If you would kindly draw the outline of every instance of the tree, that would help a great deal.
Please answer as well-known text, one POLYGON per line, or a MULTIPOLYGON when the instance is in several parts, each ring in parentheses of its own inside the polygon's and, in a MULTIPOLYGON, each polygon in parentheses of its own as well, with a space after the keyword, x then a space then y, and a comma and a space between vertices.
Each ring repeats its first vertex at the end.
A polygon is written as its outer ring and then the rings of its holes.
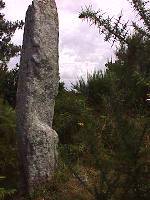
MULTIPOLYGON (((9 21, 4 18, 4 15, 1 11, 0 13, 0 95, 4 100, 5 101, 9 102, 11 106, 15 107, 15 96, 17 84, 17 68, 14 69, 9 71, 7 65, 7 64, 12 57, 19 55, 20 49, 21 49, 20 46, 14 45, 11 40, 14 34, 17 29, 21 29, 23 26, 23 21, 19 21, 13 22, 9 21)), ((0 0, 0 10, 3 10, 1 9, 5 8, 5 4, 3 0, 0 0)))
MULTIPOLYGON (((110 16, 106 17, 104 15, 100 10, 96 11, 93 10, 91 5, 90 7, 86 7, 84 11, 83 9, 79 15, 79 19, 80 18, 84 20, 87 19, 91 24, 95 24, 98 27, 100 34, 104 34, 105 38, 105 41, 109 41, 113 40, 113 42, 118 41, 124 44, 124 43, 129 44, 128 38, 129 40, 130 38, 130 36, 128 27, 129 21, 125 23, 122 22, 122 12, 120 15, 117 19, 111 18, 110 16)), ((143 0, 131 0, 131 4, 144 24, 144 27, 140 27, 136 22, 131 21, 132 24, 136 32, 140 33, 141 35, 142 36, 150 38, 150 21, 149 17, 150 15, 150 11, 147 7, 146 9, 147 2, 146 2, 143 0)))
POLYGON ((12 70, 8 70, 8 66, 7 65, 10 59, 15 56, 19 55, 20 50, 20 46, 14 45, 11 40, 14 34, 17 29, 21 29, 23 25, 23 21, 12 22, 5 19, 4 15, 1 11, 5 6, 4 0, 0 0, 0 138, 1 136, 0 145, 0 198, 4 199, 11 195, 15 191, 9 188, 16 188, 18 175, 17 153, 16 146, 16 137, 15 112, 12 107, 15 107, 15 101, 17 82, 17 75, 18 69, 16 68, 12 70))
POLYGON ((86 9, 81 11, 79 18, 83 19, 83 20, 87 19, 91 24, 95 24, 98 27, 100 34, 104 34, 105 38, 104 37, 105 41, 112 41, 113 43, 117 41, 120 43, 120 47, 116 51, 117 60, 115 63, 111 63, 111 62, 107 64, 107 68, 108 74, 112 76, 116 76, 116 80, 115 84, 121 84, 117 86, 122 88, 124 92, 126 87, 126 103, 128 100, 128 104, 130 104, 130 108, 145 104, 146 99, 149 95, 150 85, 150 78, 149 80, 150 72, 150 62, 149 58, 150 50, 150 10, 148 6, 148 2, 140 0, 131 0, 131 4, 143 24, 141 26, 135 22, 131 21, 132 27, 133 29, 131 34, 128 27, 129 22, 125 23, 122 23, 122 13, 117 20, 111 17, 107 17, 100 11, 94 11, 91 6, 86 8, 86 9), (129 92, 129 88, 132 89, 130 94, 129 92))
MULTIPOLYGON (((18 55, 18 54, 20 50, 20 46, 14 45, 11 41, 12 37, 17 29, 21 29, 23 25, 23 21, 10 22, 4 18, 4 14, 2 13, 0 13, 0 61, 1 67, 6 67, 7 62, 11 59, 10 58, 15 56, 18 55)), ((5 2, 4 4, 3 0, 0 0, 0 10, 2 10, 5 6, 5 2)))

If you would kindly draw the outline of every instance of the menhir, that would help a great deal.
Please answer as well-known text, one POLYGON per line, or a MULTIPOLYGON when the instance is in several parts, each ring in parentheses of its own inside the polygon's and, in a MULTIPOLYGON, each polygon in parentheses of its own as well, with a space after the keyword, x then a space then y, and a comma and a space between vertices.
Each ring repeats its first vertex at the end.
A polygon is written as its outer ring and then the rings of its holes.
POLYGON ((54 0, 34 0, 27 10, 26 17, 22 52, 19 76, 17 96, 17 105, 16 109, 17 115, 17 129, 21 168, 22 184, 24 190, 30 193, 34 191, 36 187, 50 180, 55 170, 57 159, 57 149, 58 137, 56 132, 52 128, 55 100, 58 90, 59 77, 58 52, 59 29, 58 22, 58 17, 56 5, 54 0))

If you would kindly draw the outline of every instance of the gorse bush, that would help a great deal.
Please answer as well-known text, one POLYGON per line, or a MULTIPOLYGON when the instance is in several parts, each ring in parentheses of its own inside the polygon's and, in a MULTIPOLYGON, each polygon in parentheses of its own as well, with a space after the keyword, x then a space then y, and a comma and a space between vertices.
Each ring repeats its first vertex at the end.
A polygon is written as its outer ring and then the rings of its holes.
MULTIPOLYGON (((72 165, 73 158, 81 152, 77 140, 71 141, 72 145, 62 147, 63 155, 67 156, 67 163, 65 156, 64 160, 71 172, 94 199, 148 199, 149 184, 147 179, 148 175, 149 163, 148 159, 149 147, 148 143, 149 137, 149 124, 150 120, 149 116, 147 96, 150 84, 149 73, 150 61, 148 56, 150 49, 149 43, 150 39, 149 34, 149 22, 147 17, 149 14, 149 9, 146 8, 146 4, 141 1, 132 1, 134 7, 144 22, 145 27, 139 27, 137 24, 133 23, 134 30, 133 35, 129 35, 127 29, 127 24, 121 25, 121 15, 114 25, 109 17, 105 20, 102 13, 93 11, 90 7, 80 13, 80 18, 87 19, 92 23, 94 22, 105 36, 106 41, 112 40, 120 42, 120 47, 116 52, 117 58, 115 62, 110 62, 106 64, 106 70, 104 73, 98 72, 88 76, 86 81, 81 78, 73 88, 76 89, 75 96, 84 96, 84 109, 80 111, 84 123, 83 113, 88 109, 85 116, 86 121, 82 130, 78 130, 78 137, 82 138, 80 145, 83 147, 82 156, 75 160, 76 164, 72 165), (87 182, 82 181, 82 174, 77 172, 77 168, 87 167, 87 182), (95 175, 95 179, 90 179, 91 168, 95 175), (68 162, 68 157, 71 161, 68 162), (79 151, 77 153, 75 149, 79 151)), ((73 138, 77 133, 72 130, 70 134, 73 138)))

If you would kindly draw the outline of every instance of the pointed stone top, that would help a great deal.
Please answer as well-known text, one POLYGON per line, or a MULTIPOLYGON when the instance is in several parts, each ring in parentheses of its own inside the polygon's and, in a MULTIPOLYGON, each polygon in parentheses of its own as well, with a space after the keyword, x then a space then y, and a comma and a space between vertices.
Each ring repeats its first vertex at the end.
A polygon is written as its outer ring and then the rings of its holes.
POLYGON ((45 14, 43 13, 48 14, 46 13, 50 14, 51 12, 53 13, 57 13, 57 8, 55 0, 33 0, 32 5, 34 8, 34 9, 40 11, 38 12, 45 14))
POLYGON ((55 0, 33 0, 33 4, 38 6, 42 8, 46 8, 48 6, 52 7, 56 7, 56 5, 55 0))

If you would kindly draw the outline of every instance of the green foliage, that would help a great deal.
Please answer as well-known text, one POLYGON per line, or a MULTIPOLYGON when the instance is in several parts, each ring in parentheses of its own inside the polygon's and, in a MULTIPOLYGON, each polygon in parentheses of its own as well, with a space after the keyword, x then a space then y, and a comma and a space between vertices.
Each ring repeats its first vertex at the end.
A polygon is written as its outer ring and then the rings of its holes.
POLYGON ((82 78, 73 86, 77 91, 77 92, 82 94, 83 95, 88 98, 89 102, 91 102, 91 104, 96 106, 98 110, 98 107, 100 104, 102 108, 102 100, 104 95, 109 95, 110 90, 109 87, 108 81, 109 81, 105 75, 100 71, 96 71, 98 72, 94 72, 92 75, 88 74, 87 78, 87 82, 85 82, 82 78))
MULTIPOLYGON (((106 71, 102 76, 100 72, 95 73, 88 78, 86 83, 82 78, 75 87, 79 93, 84 95, 87 99, 87 103, 94 109, 93 116, 93 121, 97 121, 97 126, 92 126, 88 133, 82 142, 86 145, 84 149, 88 149, 88 158, 90 158, 91 167, 99 172, 97 176, 98 183, 92 186, 96 189, 92 189, 94 198, 97 199, 103 198, 108 199, 147 199, 149 188, 147 179, 148 173, 147 169, 149 165, 147 157, 149 152, 146 141, 148 137, 150 118, 149 120, 148 106, 146 102, 146 90, 149 84, 148 79, 138 72, 134 70, 130 70, 129 66, 120 62, 118 59, 115 63, 108 63, 106 71), (96 92, 94 94, 86 91, 92 90, 96 92), (108 90, 105 89, 105 85, 107 86, 108 90), (102 109, 98 109, 100 105, 102 109)), ((83 152, 83 157, 85 156, 83 152)), ((88 164, 86 160, 86 165, 88 164)))
MULTIPOLYGON (((148 3, 148 1, 142 0, 132 0, 131 3, 134 8, 134 9, 138 14, 143 21, 146 29, 148 30, 145 30, 149 32, 150 30, 150 11, 147 7, 148 3)), ((140 29, 142 30, 141 27, 140 29)))
MULTIPOLYGON (((82 155, 82 159, 79 155, 75 162, 80 166, 89 166, 97 171, 97 183, 90 184, 90 182, 85 184, 80 178, 80 174, 75 175, 80 182, 95 199, 148 199, 148 195, 149 187, 147 179, 149 163, 148 162, 148 157, 149 147, 147 142, 149 130, 149 122, 148 103, 146 102, 146 98, 149 88, 149 68, 150 64, 148 55, 150 50, 148 29, 145 28, 142 33, 136 26, 135 35, 129 36, 126 30, 127 24, 120 26, 121 16, 113 26, 110 17, 103 19, 103 14, 98 16, 99 12, 95 12, 88 8, 85 12, 83 10, 79 18, 85 18, 96 24, 101 31, 106 36, 105 40, 108 41, 111 39, 114 41, 119 40, 121 45, 115 54, 119 57, 114 63, 110 62, 106 65, 107 68, 105 73, 96 72, 92 75, 87 77, 87 83, 82 78, 74 87, 77 92, 76 96, 84 96, 84 109, 80 111, 84 113, 87 107, 88 109, 86 122, 89 126, 84 125, 84 131, 79 131, 81 138, 84 134, 84 140, 81 140, 80 144, 83 148, 82 155)), ((80 149, 75 139, 73 145, 74 146, 63 146, 63 155, 66 155, 67 160, 70 156, 70 163, 67 161, 70 168, 73 158, 80 153, 80 149)), ((149 11, 146 10, 146 17, 141 18, 145 21, 149 11)), ((141 12, 136 8, 136 9, 141 17, 141 12)), ((71 166, 72 173, 74 170, 71 166)), ((140 9, 146 9, 141 7, 140 9)))
MULTIPOLYGON (((20 46, 14 45, 11 40, 14 35, 15 31, 22 28, 24 23, 22 22, 24 21, 19 21, 13 22, 6 20, 4 15, 1 11, 0 13, 0 98, 3 98, 5 102, 6 101, 13 107, 15 107, 15 100, 17 85, 17 76, 18 68, 8 71, 7 63, 9 62, 10 58, 11 58, 18 55, 20 51, 20 46)), ((0 0, 0 12, 4 7, 5 9, 5 4, 3 0, 0 0)))
POLYGON ((123 24, 121 23, 122 15, 122 14, 120 15, 118 19, 114 20, 113 24, 112 22, 112 18, 108 17, 104 17, 104 13, 101 12, 101 10, 95 11, 92 8, 92 6, 88 6, 90 7, 86 7, 85 10, 82 10, 79 16, 80 19, 88 20, 90 23, 90 25, 94 25, 93 24, 97 25, 97 26, 99 30, 100 34, 104 34, 105 36, 105 41, 109 41, 112 40, 114 44, 114 42, 119 40, 122 43, 128 43, 127 38, 128 34, 128 30, 126 30, 127 26, 127 23, 123 24))
POLYGON ((17 89, 18 73, 18 67, 17 67, 11 70, 7 70, 7 68, 0 68, 0 97, 3 98, 4 102, 9 103, 9 105, 13 107, 14 109, 16 105, 16 93, 17 89))
MULTIPOLYGON (((148 155, 150 149, 147 141, 149 137, 149 123, 150 121, 148 109, 148 103, 146 100, 150 85, 149 72, 150 61, 148 56, 150 51, 148 32, 136 32, 131 36, 127 36, 126 41, 116 35, 116 33, 120 35, 124 33, 119 32, 119 20, 116 25, 118 29, 115 30, 110 21, 103 20, 99 17, 100 22, 107 24, 102 24, 108 32, 102 32, 107 36, 106 40, 113 38, 113 42, 118 38, 120 42, 120 48, 116 50, 117 59, 114 63, 109 61, 106 65, 106 72, 96 72, 92 75, 88 75, 86 82, 81 78, 74 87, 76 92, 65 92, 61 97, 60 106, 58 110, 63 111, 62 116, 59 112, 60 124, 64 126, 59 130, 66 129, 60 134, 64 137, 60 155, 70 171, 94 199, 119 200, 133 199, 148 200, 149 183, 147 179, 149 166, 148 155), (77 166, 80 168, 84 167, 88 168, 87 173, 88 181, 84 182, 81 177, 84 175, 77 170, 77 166), (76 123, 79 118, 83 125, 82 129, 76 129, 76 123), (91 170, 96 171, 93 179, 89 179, 91 170), (75 138, 67 144, 65 144, 69 137, 75 138), (110 29, 114 31, 109 35, 110 29), (82 98, 83 104, 79 104, 82 98), (67 117, 63 116, 65 112, 67 117), (67 129, 69 131, 66 136, 67 129)), ((88 17, 91 17, 91 13, 86 13, 88 17)))
MULTIPOLYGON (((10 197, 17 191, 15 189, 11 189, 1 188, 0 186, 0 199, 3 200, 7 198, 5 197, 10 197)), ((5 177, 1 177, 0 175, 0 181, 5 179, 5 177)))
MULTIPOLYGON (((23 25, 23 21, 19 21, 13 22, 8 21, 4 18, 4 14, 0 12, 0 62, 0 67, 6 66, 6 64, 10 59, 12 57, 16 55, 17 55, 21 48, 11 42, 11 39, 17 29, 21 29, 23 25)), ((4 8, 5 6, 5 4, 3 0, 0 0, 0 10, 4 8)))
POLYGON ((55 111, 54 121, 53 125, 55 130, 58 132, 60 140, 61 143, 65 144, 69 144, 73 143, 73 142, 78 135, 79 130, 83 127, 79 124, 82 123, 82 119, 83 111, 85 110, 85 106, 84 97, 81 96, 72 91, 73 92, 63 91, 61 92, 60 92, 56 100, 55 111))
MULTIPOLYGON (((95 11, 92 8, 92 6, 88 6, 90 7, 87 7, 80 12, 79 17, 80 18, 84 20, 88 20, 89 21, 91 25, 95 25, 98 27, 100 34, 104 34, 105 40, 106 41, 113 41, 113 43, 114 45, 114 42, 119 41, 122 45, 126 44, 128 45, 130 44, 130 40, 131 34, 128 27, 129 25, 129 21, 125 23, 123 22, 122 21, 122 12, 120 15, 117 19, 113 19, 115 18, 108 16, 107 18, 101 10, 95 11)), ((131 0, 131 4, 137 13, 140 18, 140 20, 144 22, 144 27, 141 26, 141 27, 135 22, 131 21, 133 27, 135 32, 138 32, 141 36, 146 38, 150 38, 150 32, 149 34, 150 28, 150 22, 149 18, 150 14, 150 9, 145 6, 148 5, 144 0, 131 0)))
POLYGON ((0 99, 0 139, 1 137, 0 144, 0 175, 6 177, 2 182, 2 186, 7 188, 12 187, 16 188, 18 177, 18 172, 19 174, 18 167, 17 157, 16 138, 16 131, 15 112, 9 105, 5 104, 4 104, 2 99, 0 99))

